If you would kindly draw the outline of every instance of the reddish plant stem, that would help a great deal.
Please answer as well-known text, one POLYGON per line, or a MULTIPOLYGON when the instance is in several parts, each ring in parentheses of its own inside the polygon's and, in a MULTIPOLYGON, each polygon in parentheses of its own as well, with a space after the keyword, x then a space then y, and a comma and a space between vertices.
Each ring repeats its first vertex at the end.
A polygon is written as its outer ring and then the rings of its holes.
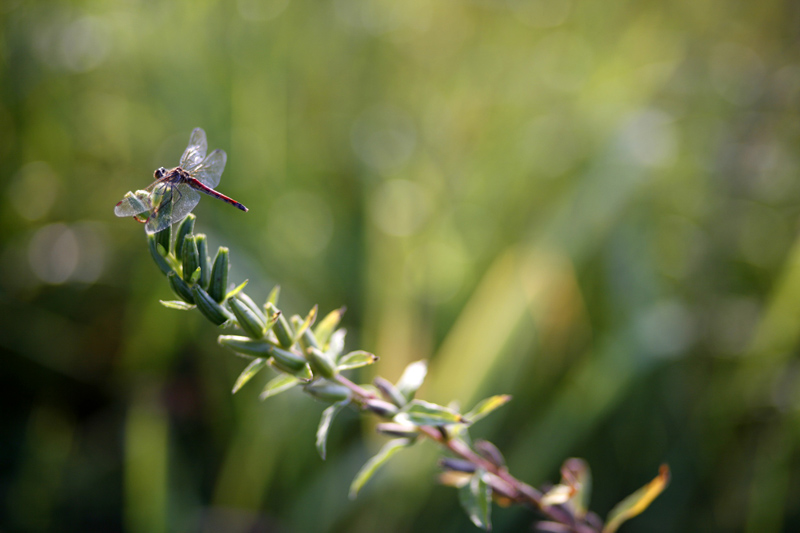
MULTIPOLYGON (((560 507, 542 505, 542 493, 533 487, 517 479, 509 473, 505 467, 499 467, 477 454, 461 440, 448 438, 445 434, 437 428, 432 426, 418 426, 419 431, 425 436, 450 450, 454 454, 482 469, 496 476, 503 482, 503 486, 498 487, 503 494, 518 503, 530 506, 551 519, 572 528, 575 524, 574 517, 566 510, 560 507)), ((371 399, 378 399, 377 395, 361 387, 343 376, 337 373, 336 380, 350 389, 361 402, 371 399)))

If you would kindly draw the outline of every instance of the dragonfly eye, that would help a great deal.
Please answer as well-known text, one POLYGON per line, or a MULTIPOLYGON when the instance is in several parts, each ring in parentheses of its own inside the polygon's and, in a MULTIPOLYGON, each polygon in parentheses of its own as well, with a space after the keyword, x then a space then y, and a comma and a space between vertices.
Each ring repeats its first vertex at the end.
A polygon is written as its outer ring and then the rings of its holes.
POLYGON ((166 169, 163 167, 157 169, 154 173, 154 177, 157 179, 161 179, 166 173, 166 169))

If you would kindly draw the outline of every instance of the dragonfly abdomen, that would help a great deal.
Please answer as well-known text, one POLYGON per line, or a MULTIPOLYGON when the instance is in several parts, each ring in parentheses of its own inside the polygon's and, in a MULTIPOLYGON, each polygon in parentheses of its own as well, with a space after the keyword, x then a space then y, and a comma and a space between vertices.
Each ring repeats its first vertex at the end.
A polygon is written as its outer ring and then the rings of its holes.
POLYGON ((189 178, 185 180, 189 186, 206 194, 215 198, 219 199, 246 212, 249 210, 244 205, 205 185, 195 178, 189 178))

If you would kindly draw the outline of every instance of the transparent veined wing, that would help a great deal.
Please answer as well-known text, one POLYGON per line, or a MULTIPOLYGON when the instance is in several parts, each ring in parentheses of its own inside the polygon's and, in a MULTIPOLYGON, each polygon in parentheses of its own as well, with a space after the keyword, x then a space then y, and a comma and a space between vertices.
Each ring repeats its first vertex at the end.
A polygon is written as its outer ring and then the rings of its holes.
POLYGON ((219 184, 222 173, 226 164, 227 156, 223 150, 216 149, 204 159, 201 164, 190 172, 195 178, 208 187, 214 188, 219 184))
POLYGON ((184 183, 168 183, 162 188, 156 188, 153 193, 153 199, 154 207, 145 225, 145 229, 148 234, 156 233, 183 220, 194 208, 200 200, 200 194, 192 188, 184 183))
POLYGON ((205 131, 201 128, 195 128, 191 134, 189 143, 180 160, 180 166, 187 170, 197 166, 206 158, 207 148, 207 141, 205 131))
POLYGON ((132 217, 152 209, 151 194, 149 190, 139 190, 134 193, 129 191, 119 203, 114 208, 115 215, 119 217, 132 217))

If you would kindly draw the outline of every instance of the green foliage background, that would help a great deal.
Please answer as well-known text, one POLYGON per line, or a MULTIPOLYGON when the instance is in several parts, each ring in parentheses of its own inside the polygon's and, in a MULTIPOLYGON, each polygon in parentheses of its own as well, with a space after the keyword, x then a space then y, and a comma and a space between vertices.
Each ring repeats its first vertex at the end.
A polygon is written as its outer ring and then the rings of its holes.
MULTIPOLYGON (((219 189, 251 208, 246 214, 205 197, 195 211, 211 245, 232 248, 232 281, 251 279, 249 294, 264 298, 274 282, 283 284, 282 309, 303 314, 317 301, 323 313, 346 304, 349 345, 382 356, 374 371, 394 380, 411 360, 431 359, 431 372, 421 398, 470 406, 485 395, 511 393, 515 400, 474 429, 501 446, 515 475, 533 484, 557 480, 560 462, 571 455, 589 459, 595 479, 593 508, 602 514, 670 463, 674 482, 649 510, 622 531, 793 531, 800 528, 797 344, 800 340, 800 282, 798 146, 800 139, 800 11, 794 2, 517 0, 431 1, 417 0, 310 0, 9 2, 0 6, 0 314, 2 433, 0 440, 0 527, 5 531, 467 531, 472 526, 458 508, 456 492, 433 484, 435 450, 411 451, 371 482, 356 502, 347 501, 347 484, 380 442, 369 421, 342 415, 332 433, 326 463, 314 451, 314 431, 322 406, 293 391, 262 404, 256 400, 264 375, 232 398, 229 388, 246 363, 215 345, 216 331, 200 317, 162 308, 157 300, 172 298, 166 281, 151 262, 139 224, 113 217, 112 208, 127 190, 147 186, 156 167, 176 165, 193 127, 200 126, 230 158, 219 189)), ((525 531, 533 517, 524 509, 495 509, 496 531, 525 531)))

